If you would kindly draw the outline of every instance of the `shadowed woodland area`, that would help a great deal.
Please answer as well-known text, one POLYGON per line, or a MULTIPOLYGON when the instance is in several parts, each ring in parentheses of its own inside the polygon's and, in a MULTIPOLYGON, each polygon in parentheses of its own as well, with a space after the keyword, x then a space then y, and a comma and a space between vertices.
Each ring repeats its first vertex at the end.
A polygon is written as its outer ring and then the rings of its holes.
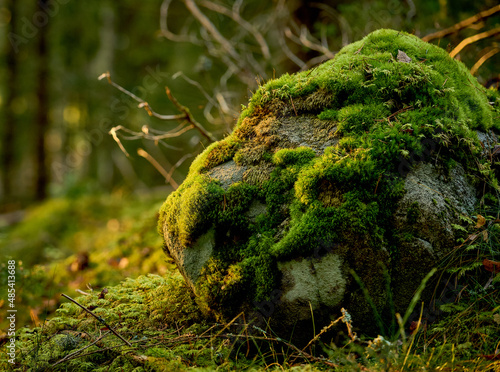
MULTIPOLYGON (((137 102, 97 80, 98 75, 109 71, 114 81, 148 103, 151 109, 163 115, 175 115, 180 113, 164 92, 166 85, 180 103, 190 109, 194 119, 218 140, 230 131, 241 107, 261 82, 280 75, 306 69, 334 56, 340 48, 379 28, 401 29, 422 37, 431 34, 427 39, 450 51, 468 37, 489 34, 463 48, 458 56, 471 69, 479 61, 484 62, 475 74, 481 83, 491 85, 497 80, 496 13, 487 18, 479 18, 462 28, 432 36, 433 32, 442 30, 492 7, 494 3, 400 2, 327 2, 322 4, 305 2, 238 2, 225 4, 213 2, 153 1, 138 5, 132 1, 86 4, 70 1, 49 1, 40 3, 6 2, 2 10, 2 69, 2 196, 4 212, 18 210, 33 201, 48 197, 88 191, 110 191, 121 186, 132 190, 152 188, 163 184, 161 175, 136 154, 137 148, 144 148, 168 173, 186 154, 196 155, 211 140, 196 130, 158 142, 143 140, 124 143, 132 157, 126 160, 107 132, 118 125, 139 133, 144 125, 151 128, 150 137, 156 134, 154 130, 165 132, 173 131, 179 122, 164 122, 137 108, 137 102)), ((172 175, 177 184, 181 182, 191 161, 185 158, 172 175)))
MULTIPOLYGON (((428 318, 409 315, 418 309, 417 296, 406 314, 394 315, 393 324, 381 326, 379 337, 356 335, 348 308, 303 347, 282 339, 269 329, 253 328, 241 314, 220 324, 206 317, 170 257, 162 251, 163 241, 157 230, 158 213, 167 196, 181 186, 194 159, 213 143, 228 138, 253 94, 266 83, 283 75, 306 71, 336 56, 342 48, 381 28, 405 31, 439 47, 464 64, 479 84, 488 89, 495 123, 499 109, 500 7, 496 1, 365 0, 310 2, 306 1, 176 0, 79 2, 72 0, 7 0, 0 2, 0 258, 0 346, 3 370, 221 370, 436 370, 493 370, 500 368, 500 297, 498 291, 500 266, 498 185, 489 185, 477 210, 452 227, 457 231, 456 255, 447 257, 443 269, 455 276, 456 282, 447 284, 449 295, 428 318), (11 259, 16 262, 16 364, 8 362, 8 265, 11 259), (61 293, 78 302, 72 304, 61 293)), ((489 157, 492 168, 481 169, 483 176, 498 175, 495 144, 489 157)), ((431 282, 426 276, 417 295, 431 282)), ((296 115, 298 109, 290 97, 290 104, 296 115)))

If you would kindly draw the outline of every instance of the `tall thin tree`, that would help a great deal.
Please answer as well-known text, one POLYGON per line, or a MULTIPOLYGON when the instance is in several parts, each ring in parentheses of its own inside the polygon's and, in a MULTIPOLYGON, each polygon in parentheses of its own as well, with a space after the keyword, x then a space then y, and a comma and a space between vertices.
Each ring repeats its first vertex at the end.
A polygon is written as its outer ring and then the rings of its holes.
MULTIPOLYGON (((36 118, 35 143, 35 195, 37 200, 41 200, 47 197, 47 186, 50 179, 49 168, 47 164, 47 154, 45 142, 45 136, 49 127, 49 93, 48 78, 49 70, 48 66, 49 62, 47 43, 47 32, 48 24, 39 28, 37 51, 38 58, 37 95, 38 104, 36 118)), ((38 0, 38 7, 43 14, 49 5, 49 0, 38 0)))
POLYGON ((9 38, 9 33, 16 33, 16 23, 17 19, 16 14, 16 6, 17 2, 14 0, 7 0, 7 8, 10 13, 9 31, 4 34, 8 37, 5 46, 6 77, 5 86, 6 91, 5 96, 6 97, 4 107, 5 111, 2 142, 0 153, 1 168, 3 171, 1 176, 3 193, 1 198, 5 203, 10 199, 12 192, 11 188, 13 175, 15 124, 16 117, 11 109, 12 104, 16 97, 17 91, 17 83, 18 59, 14 47, 9 38))

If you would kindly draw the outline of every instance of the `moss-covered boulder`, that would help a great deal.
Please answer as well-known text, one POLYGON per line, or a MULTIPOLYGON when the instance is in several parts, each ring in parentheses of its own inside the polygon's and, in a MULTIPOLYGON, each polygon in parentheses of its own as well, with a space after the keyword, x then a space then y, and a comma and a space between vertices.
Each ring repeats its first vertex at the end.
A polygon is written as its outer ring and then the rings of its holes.
POLYGON ((259 88, 243 111, 233 133, 208 148, 193 162, 187 179, 166 201, 160 212, 159 229, 165 240, 165 251, 173 257, 204 311, 218 318, 229 319, 243 310, 255 318, 259 314, 270 319, 274 329, 284 333, 295 329, 295 336, 305 329, 312 331, 311 313, 317 327, 323 326, 344 307, 352 314, 355 325, 366 330, 394 311, 404 312, 422 279, 454 246, 461 215, 471 213, 484 191, 496 189, 497 185, 487 152, 497 142, 492 130, 499 128, 498 95, 479 85, 463 64, 450 58, 444 50, 403 32, 380 30, 341 50, 334 58, 311 70, 272 80, 259 88))

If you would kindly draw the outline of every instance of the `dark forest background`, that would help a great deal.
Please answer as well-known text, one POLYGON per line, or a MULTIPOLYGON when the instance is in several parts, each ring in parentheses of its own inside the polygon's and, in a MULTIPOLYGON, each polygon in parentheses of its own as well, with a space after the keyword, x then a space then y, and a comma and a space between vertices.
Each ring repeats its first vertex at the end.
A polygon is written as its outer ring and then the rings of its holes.
MULTIPOLYGON (((74 196, 88 193, 107 192, 122 188, 132 191, 167 187, 165 177, 146 158, 136 155, 140 147, 167 172, 171 172, 175 184, 182 183, 192 159, 211 141, 194 129, 168 139, 153 141, 143 138, 129 141, 122 137, 122 143, 130 157, 126 156, 108 132, 117 124, 136 132, 172 131, 183 121, 167 121, 151 116, 130 97, 97 77, 108 71, 113 81, 149 104, 156 113, 172 115, 180 113, 164 92, 167 85, 179 103, 189 108, 195 119, 218 140, 230 132, 241 109, 261 81, 310 67, 334 55, 343 45, 358 40, 375 29, 390 28, 407 31, 421 37, 446 28, 497 5, 495 0, 474 1, 462 0, 362 0, 354 1, 332 0, 323 2, 266 0, 244 1, 214 0, 87 1, 65 0, 5 0, 0 2, 0 213, 7 214, 24 208, 31 203, 55 196, 74 196), (144 125, 151 129, 141 131, 144 125)), ((471 69, 483 57, 484 62, 474 73, 482 84, 491 85, 498 81, 500 12, 449 34, 430 41, 450 51, 466 38, 486 32, 487 36, 465 47, 457 56, 471 69)))
MULTIPOLYGON (((39 325, 60 306, 62 293, 100 290, 146 273, 169 275, 175 271, 173 263, 161 250, 162 240, 155 228, 159 208, 170 192, 182 182, 194 157, 215 140, 224 138, 234 127, 242 107, 262 82, 284 74, 307 69, 333 57, 344 46, 380 28, 390 28, 410 32, 443 48, 465 63, 482 85, 498 87, 500 52, 500 6, 496 0, 356 0, 303 1, 299 0, 123 0, 119 1, 35 0, 0 0, 0 258, 0 329, 6 329, 8 260, 16 260, 16 287, 17 325, 39 325)), ((0 345, 7 335, 0 330, 0 345)))

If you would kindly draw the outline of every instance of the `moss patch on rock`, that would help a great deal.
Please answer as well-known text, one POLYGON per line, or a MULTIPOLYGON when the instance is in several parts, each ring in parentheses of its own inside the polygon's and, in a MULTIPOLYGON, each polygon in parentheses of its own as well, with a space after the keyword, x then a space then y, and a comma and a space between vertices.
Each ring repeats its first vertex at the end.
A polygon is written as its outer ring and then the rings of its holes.
MULTIPOLYGON (((405 193, 404 178, 409 170, 401 167, 430 159, 425 140, 431 141, 438 152, 431 160, 444 168, 451 169, 454 162, 461 163, 469 174, 478 173, 477 163, 495 187, 496 182, 486 160, 480 158, 482 149, 476 130, 500 129, 498 93, 487 90, 476 81, 461 62, 451 59, 445 51, 409 34, 392 30, 379 30, 344 48, 334 58, 311 70, 271 80, 259 88, 243 111, 233 133, 220 142, 213 144, 193 162, 187 179, 180 188, 167 199, 160 212, 159 227, 170 255, 181 257, 195 240, 212 228, 215 232, 212 258, 205 263, 198 279, 190 284, 207 312, 223 317, 241 304, 264 300, 279 286, 280 274, 278 262, 314 255, 314 250, 323 243, 332 247, 331 252, 346 257, 351 267, 364 273, 360 279, 366 284, 382 281, 382 269, 356 249, 363 247, 396 254, 404 232, 394 230, 393 217, 397 203, 405 193), (265 213, 249 218, 249 208, 256 201, 267 206, 265 213)), ((407 214, 410 219, 418 219, 418 211, 415 205, 407 214)), ((371 293, 383 303, 385 294, 371 293)), ((383 282, 372 287, 386 289, 383 282)))

